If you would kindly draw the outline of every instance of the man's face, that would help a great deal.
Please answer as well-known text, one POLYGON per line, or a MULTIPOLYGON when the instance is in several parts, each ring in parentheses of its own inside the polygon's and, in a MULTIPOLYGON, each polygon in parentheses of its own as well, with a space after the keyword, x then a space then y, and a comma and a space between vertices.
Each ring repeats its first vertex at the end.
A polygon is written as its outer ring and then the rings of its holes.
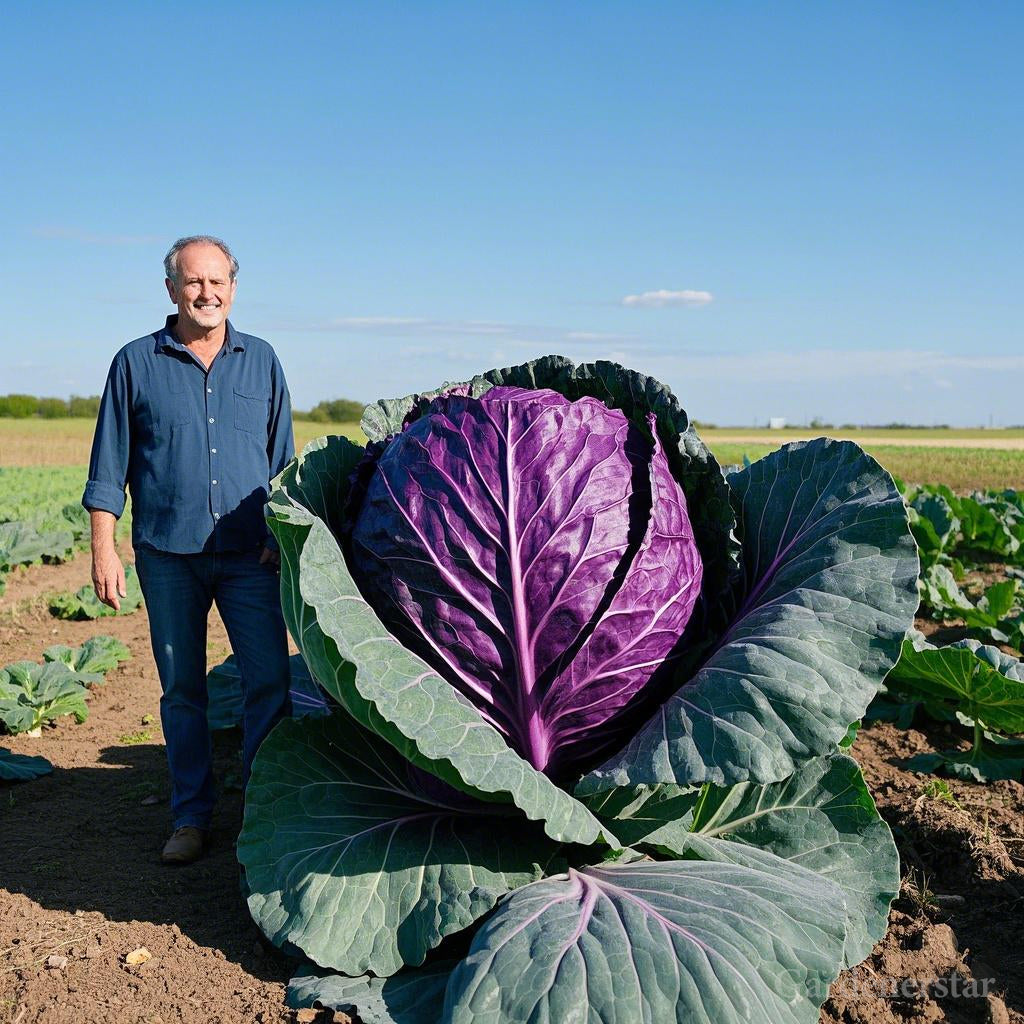
POLYGON ((178 274, 176 282, 169 279, 165 281, 170 299, 178 306, 179 326, 192 325, 205 331, 219 327, 227 318, 234 298, 237 282, 230 279, 230 263, 219 247, 205 243, 194 243, 181 250, 177 257, 178 274))

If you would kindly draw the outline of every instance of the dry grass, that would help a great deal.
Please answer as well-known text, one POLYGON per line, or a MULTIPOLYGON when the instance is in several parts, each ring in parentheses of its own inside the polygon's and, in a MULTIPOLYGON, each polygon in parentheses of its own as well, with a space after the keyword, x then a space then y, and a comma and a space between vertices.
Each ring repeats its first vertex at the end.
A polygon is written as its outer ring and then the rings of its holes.
MULTIPOLYGON (((1024 489, 1024 451, 975 448, 927 447, 908 445, 891 445, 873 446, 869 444, 865 448, 892 474, 907 482, 920 483, 944 483, 957 492, 994 488, 1024 489)), ((722 464, 735 464, 743 461, 744 455, 753 462, 776 449, 776 445, 718 442, 712 439, 708 443, 722 464)))
POLYGON ((904 444, 908 442, 925 441, 932 445, 995 447, 1024 447, 1024 427, 1004 428, 883 428, 840 426, 834 425, 817 428, 789 427, 777 430, 748 427, 698 427, 702 437, 725 441, 756 439, 764 443, 778 446, 789 441, 812 438, 823 435, 852 439, 864 443, 904 444))
MULTIPOLYGON (((44 420, 33 419, 25 420, 0 418, 0 466, 86 466, 89 461, 94 425, 94 420, 84 418, 44 420)), ((328 424, 300 421, 294 424, 296 445, 299 449, 312 438, 327 434, 343 434, 362 444, 366 440, 357 423, 328 424)))

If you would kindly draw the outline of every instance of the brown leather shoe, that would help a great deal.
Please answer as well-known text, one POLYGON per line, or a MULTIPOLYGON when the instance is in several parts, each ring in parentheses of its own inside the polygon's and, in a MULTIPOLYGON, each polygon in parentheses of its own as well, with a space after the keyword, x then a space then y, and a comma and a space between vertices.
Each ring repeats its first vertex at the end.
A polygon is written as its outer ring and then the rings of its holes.
POLYGON ((166 864, 190 864, 201 857, 205 849, 207 841, 207 831, 191 826, 183 826, 175 830, 164 846, 161 857, 162 862, 166 864))

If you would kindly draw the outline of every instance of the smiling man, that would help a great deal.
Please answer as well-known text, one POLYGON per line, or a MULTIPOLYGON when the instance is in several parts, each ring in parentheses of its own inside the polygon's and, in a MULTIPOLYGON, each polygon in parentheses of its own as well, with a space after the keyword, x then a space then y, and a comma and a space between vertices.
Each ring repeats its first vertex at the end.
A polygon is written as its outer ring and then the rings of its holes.
POLYGON ((290 711, 288 653, 276 571, 279 556, 270 541, 263 513, 270 481, 294 455, 290 403, 283 371, 269 343, 237 331, 227 319, 236 293, 238 264, 226 243, 211 236, 189 236, 174 243, 164 260, 167 291, 177 310, 160 330, 130 342, 113 359, 100 407, 83 505, 90 510, 92 526, 92 576, 97 596, 116 610, 125 592, 124 568, 114 547, 114 525, 124 510, 126 485, 133 501, 132 543, 148 613, 153 651, 162 687, 161 720, 171 775, 173 831, 161 854, 164 863, 190 863, 203 854, 215 805, 210 738, 206 716, 206 641, 208 612, 215 601, 224 621, 241 674, 244 697, 243 781, 247 780, 255 750, 275 723, 290 711))

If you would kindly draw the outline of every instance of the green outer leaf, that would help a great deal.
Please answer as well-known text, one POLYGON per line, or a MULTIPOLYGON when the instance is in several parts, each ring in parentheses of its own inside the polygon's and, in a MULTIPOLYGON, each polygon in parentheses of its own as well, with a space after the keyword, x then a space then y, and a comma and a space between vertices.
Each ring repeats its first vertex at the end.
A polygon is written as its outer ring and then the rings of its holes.
POLYGON ((914 532, 919 544, 923 547, 922 540, 926 538, 930 547, 930 553, 937 557, 947 548, 960 526, 959 520, 955 516, 948 501, 941 494, 922 494, 915 499, 912 507, 918 519, 918 528, 914 532))
POLYGON ((1024 771, 1024 742, 1009 740, 985 730, 983 739, 975 744, 970 751, 954 750, 918 753, 907 761, 907 769, 918 772, 935 773, 940 770, 965 780, 984 783, 1006 779, 1020 780, 1024 771))
POLYGON ((270 525, 278 541, 282 559, 282 606, 288 627, 318 681, 356 720, 382 737, 410 761, 460 789, 486 800, 513 801, 531 820, 542 821, 549 836, 557 841, 592 845, 598 842, 620 845, 584 806, 518 755, 455 689, 389 633, 357 589, 337 541, 321 515, 338 515, 345 499, 348 477, 363 452, 344 438, 323 438, 310 444, 279 478, 269 502, 270 525))
POLYGON ((14 735, 31 731, 41 725, 41 720, 35 708, 24 700, 0 696, 0 723, 9 734, 14 735))
POLYGON ((424 793, 409 779, 407 763, 387 744, 340 711, 326 718, 281 721, 259 749, 246 795, 244 825, 236 848, 252 895, 249 904, 255 920, 274 943, 291 942, 319 965, 352 974, 392 975, 407 964, 418 966, 443 937, 468 927, 509 890, 541 877, 558 850, 538 829, 531 829, 518 812, 469 800, 453 804, 424 793))
POLYGON ((577 365, 563 356, 550 355, 526 363, 500 369, 492 369, 465 382, 398 399, 383 399, 365 409, 361 426, 370 440, 379 442, 400 431, 407 416, 414 418, 431 399, 451 388, 461 388, 476 398, 495 385, 551 389, 573 400, 586 396, 599 398, 609 407, 619 409, 646 431, 646 413, 653 412, 657 419, 658 431, 673 472, 687 498, 688 512, 703 563, 703 598, 707 611, 714 613, 736 578, 739 550, 733 535, 735 520, 728 487, 716 459, 700 439, 671 389, 653 378, 605 360, 577 365))
POLYGON ((789 444, 729 478, 740 517, 747 598, 720 644, 696 675, 661 707, 624 750, 582 780, 576 793, 586 796, 613 786, 754 782, 765 785, 789 776, 803 760, 833 751, 852 721, 860 718, 895 660, 917 605, 918 560, 902 500, 889 475, 854 443, 820 439, 789 444))
POLYGON ((585 803, 598 817, 612 828, 621 841, 632 847, 642 844, 650 834, 660 829, 669 822, 674 822, 684 831, 688 831, 697 804, 701 797, 705 787, 681 787, 670 785, 655 785, 617 788, 603 791, 585 799, 585 803))
POLYGON ((819 876, 766 853, 740 847, 736 863, 689 860, 584 869, 522 887, 504 900, 476 934, 468 956, 451 975, 442 1020, 449 1024, 507 1024, 599 1021, 603 1024, 737 1024, 756 1021, 774 1024, 812 1024, 843 961, 843 898, 837 887, 819 876))
POLYGON ((0 780, 11 781, 28 781, 53 772, 53 765, 44 757, 18 754, 4 748, 0 748, 0 780))
POLYGON ((847 750, 851 748, 856 739, 859 730, 861 726, 861 719, 850 725, 844 738, 839 742, 838 746, 840 750, 847 750))
POLYGON ((45 557, 63 557, 73 545, 73 540, 70 532, 64 531, 40 533, 29 523, 17 521, 0 523, 0 568, 7 570, 17 565, 34 563, 45 557))
POLYGON ((97 677, 94 681, 103 682, 102 675, 115 669, 120 662, 131 658, 130 650, 125 644, 110 635, 99 635, 90 638, 80 647, 76 648, 65 645, 52 645, 43 651, 44 660, 50 662, 61 662, 65 664, 79 675, 85 674, 91 677, 97 677))
POLYGON ((936 698, 953 703, 958 710, 993 730, 1005 733, 1024 733, 1024 669, 1020 660, 1005 654, 995 647, 982 645, 976 640, 962 640, 945 647, 934 647, 918 633, 904 641, 901 659, 886 681, 887 688, 912 697, 936 698))
POLYGON ((1008 579, 993 584, 986 588, 984 595, 979 602, 979 608, 988 616, 997 621, 1005 617, 1015 605, 1020 585, 1016 579, 1008 579))
POLYGON ((362 1024, 432 1024, 440 1020, 447 982, 456 961, 447 960, 416 968, 408 968, 389 978, 377 978, 366 975, 354 978, 321 970, 311 965, 302 966, 289 982, 286 998, 287 1005, 294 1009, 317 1006, 329 1008, 350 1014, 357 1013, 362 1024))
POLYGON ((79 723, 84 722, 88 715, 88 708, 85 702, 86 688, 74 672, 61 662, 48 662, 41 665, 27 660, 8 665, 0 675, 0 720, 11 733, 31 731, 46 721, 68 714, 74 715, 79 723))
POLYGON ((949 706, 938 700, 921 700, 905 699, 898 693, 883 690, 873 700, 865 714, 864 721, 886 721, 894 723, 898 728, 905 729, 910 728, 919 708, 926 715, 939 721, 948 722, 955 721, 955 713, 949 706))
POLYGON ((976 500, 972 497, 954 496, 950 503, 953 509, 961 521, 961 531, 963 535, 963 546, 985 551, 1008 558, 1015 555, 1020 547, 1020 543, 1008 524, 997 514, 995 509, 976 500))
POLYGON ((899 857, 888 826, 879 816, 855 759, 839 752, 804 763, 789 779, 763 787, 745 783, 726 788, 706 785, 697 791, 668 786, 608 791, 586 802, 628 844, 655 848, 672 857, 700 855, 694 835, 757 847, 812 870, 841 886, 847 901, 846 966, 861 962, 886 931, 889 907, 899 888, 899 857))
POLYGON ((953 612, 952 617, 958 617, 964 613, 974 611, 974 606, 961 591, 950 569, 942 565, 930 566, 921 574, 920 587, 921 601, 941 617, 943 612, 953 612))
MULTIPOLYGON (((761 788, 747 783, 728 788, 706 786, 689 830, 704 837, 723 839, 763 849, 823 876, 842 888, 847 904, 846 967, 861 962, 886 932, 890 904, 898 892, 900 881, 898 853, 888 825, 880 818, 855 759, 840 753, 806 762, 790 779, 761 788)), ((648 837, 647 843, 664 847, 674 856, 686 855, 690 837, 675 823, 648 837)))
POLYGON ((61 518, 65 526, 71 530, 75 542, 84 541, 87 545, 91 534, 90 512, 78 502, 65 503, 61 510, 61 518))
POLYGON ((207 725, 213 731, 228 729, 241 725, 244 712, 244 699, 242 690, 240 673, 233 654, 221 663, 215 666, 208 672, 206 680, 207 696, 207 725))
POLYGON ((75 670, 94 673, 106 673, 114 670, 122 661, 131 660, 131 651, 124 643, 112 636, 106 635, 97 635, 86 640, 81 647, 75 666, 75 670))
POLYGON ((961 619, 969 629, 981 632, 997 642, 1007 642, 1019 632, 1024 615, 1018 604, 1021 587, 1019 580, 1012 578, 990 585, 976 606, 960 589, 951 573, 945 566, 932 566, 922 574, 919 587, 923 604, 931 608, 933 617, 940 620, 961 619))
POLYGON ((64 664, 73 669, 79 648, 58 644, 46 648, 43 653, 44 661, 49 662, 59 662, 64 664))

